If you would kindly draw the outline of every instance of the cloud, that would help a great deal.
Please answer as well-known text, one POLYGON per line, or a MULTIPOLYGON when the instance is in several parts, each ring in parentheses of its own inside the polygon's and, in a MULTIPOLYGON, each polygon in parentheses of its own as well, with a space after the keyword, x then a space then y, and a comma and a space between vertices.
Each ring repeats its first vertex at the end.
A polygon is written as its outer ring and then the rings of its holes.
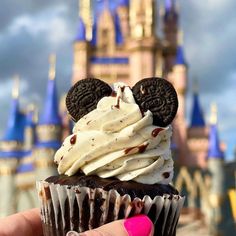
MULTIPOLYGON (((10 108, 9 100, 11 96, 11 82, 10 78, 15 74, 19 74, 21 78, 21 97, 20 101, 22 106, 27 104, 33 102, 42 107, 43 99, 45 96, 48 74, 48 55, 53 52, 57 54, 57 75, 58 93, 61 94, 69 89, 71 78, 72 52, 72 44, 77 16, 77 11, 73 14, 75 7, 73 4, 62 1, 54 1, 54 6, 50 3, 49 5, 36 8, 36 2, 32 1, 30 10, 19 10, 22 14, 13 14, 11 18, 6 17, 8 24, 0 24, 0 78, 1 100, 0 106, 1 110, 8 111, 10 108)), ((0 119, 0 131, 4 130, 8 115, 8 112, 4 112, 0 119)), ((10 16, 14 9, 14 5, 10 11, 10 1, 7 6, 10 16)))
POLYGON ((181 20, 181 25, 183 26, 185 34, 185 45, 186 55, 190 65, 190 72, 189 70, 190 79, 197 77, 205 85, 201 88, 203 93, 213 93, 221 91, 228 88, 230 81, 226 81, 228 71, 231 71, 234 67, 236 49, 233 45, 235 40, 235 27, 236 17, 233 5, 236 7, 235 1, 231 0, 224 1, 220 0, 214 1, 213 0, 204 2, 204 4, 200 1, 185 1, 181 0, 181 11, 182 15, 181 20))
POLYGON ((50 44, 55 48, 60 45, 63 41, 67 41, 70 37, 71 33, 63 16, 68 9, 65 5, 60 5, 51 10, 44 11, 32 16, 33 15, 26 14, 16 17, 7 29, 10 35, 13 37, 20 33, 24 31, 28 33, 35 38, 41 34, 46 35, 50 44))

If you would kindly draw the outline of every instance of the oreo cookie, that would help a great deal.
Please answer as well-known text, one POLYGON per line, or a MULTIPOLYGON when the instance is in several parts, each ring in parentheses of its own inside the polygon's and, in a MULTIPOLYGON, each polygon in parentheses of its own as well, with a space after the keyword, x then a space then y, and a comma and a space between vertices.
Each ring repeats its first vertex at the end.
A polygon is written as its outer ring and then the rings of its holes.
POLYGON ((159 126, 164 127, 170 124, 173 120, 177 112, 178 106, 178 101, 177 94, 172 84, 165 79, 160 78, 156 77, 146 78, 138 82, 134 85, 132 89, 134 97, 142 112, 146 112, 148 110, 152 111, 153 117, 153 124, 159 126))
POLYGON ((89 113, 91 111, 95 109, 99 100, 105 96, 110 96, 112 92, 112 90, 110 86, 106 83, 105 82, 98 79, 92 78, 85 78, 87 79, 80 80, 76 83, 74 85, 68 92, 66 99, 66 106, 69 114, 74 121, 77 121, 85 115, 89 113))

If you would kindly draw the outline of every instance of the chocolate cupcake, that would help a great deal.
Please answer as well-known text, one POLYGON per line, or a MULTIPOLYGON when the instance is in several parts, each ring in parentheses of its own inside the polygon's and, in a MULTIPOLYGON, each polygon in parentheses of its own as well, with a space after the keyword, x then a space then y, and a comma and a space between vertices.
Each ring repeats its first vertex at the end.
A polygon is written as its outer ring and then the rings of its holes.
MULTIPOLYGON (((95 80, 97 84, 101 84, 106 93, 96 91, 100 98, 92 101, 92 105, 86 104, 90 111, 83 110, 84 115, 76 123, 73 130, 73 134, 66 138, 61 147, 56 153, 54 159, 58 167, 59 176, 52 176, 43 181, 38 182, 37 186, 41 207, 44 235, 65 235, 70 230, 81 232, 98 227, 106 223, 119 219, 127 218, 140 213, 148 215, 155 225, 155 235, 174 235, 180 212, 184 199, 170 183, 173 177, 173 162, 170 149, 170 142, 172 131, 170 124, 176 114, 178 103, 175 91, 168 82, 158 78, 150 78, 153 87, 150 91, 146 79, 139 82, 132 89, 121 83, 115 84, 115 91, 111 93, 107 86, 95 80), (159 90, 156 85, 162 86, 161 96, 166 102, 167 110, 160 108, 154 108, 151 99, 157 99, 159 90), (148 98, 138 95, 145 89, 148 98), (172 110, 170 114, 166 111, 172 110), (164 116, 168 113, 168 118, 164 116)), ((67 104, 70 108, 70 99, 75 100, 73 96, 84 98, 84 94, 76 94, 68 95, 67 104)), ((85 83, 92 83, 91 79, 81 81, 85 83)), ((84 89, 77 89, 78 93, 84 93, 84 89)), ((79 111, 83 108, 78 105, 75 110, 79 111)), ((163 102, 155 105, 163 107, 163 102)), ((79 84, 79 88, 87 86, 79 84)), ((76 117, 73 111, 69 110, 76 117)), ((72 89, 76 91, 76 86, 72 89)))

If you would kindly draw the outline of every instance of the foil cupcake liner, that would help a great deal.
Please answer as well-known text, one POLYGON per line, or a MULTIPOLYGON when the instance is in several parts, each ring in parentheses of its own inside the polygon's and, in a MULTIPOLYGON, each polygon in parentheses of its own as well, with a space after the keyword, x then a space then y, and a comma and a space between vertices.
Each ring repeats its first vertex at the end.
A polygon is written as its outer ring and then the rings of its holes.
POLYGON ((127 218, 137 214, 146 214, 153 221, 155 228, 155 235, 160 236, 171 236, 175 235, 177 225, 181 209, 185 198, 178 195, 169 195, 157 196, 153 199, 146 195, 143 199, 137 198, 133 199, 127 194, 122 196, 115 190, 106 191, 100 188, 94 188, 71 186, 55 184, 44 181, 37 181, 36 186, 38 193, 40 203, 41 217, 43 226, 44 236, 64 236, 70 230, 81 232, 98 227, 106 223, 119 219, 127 218))

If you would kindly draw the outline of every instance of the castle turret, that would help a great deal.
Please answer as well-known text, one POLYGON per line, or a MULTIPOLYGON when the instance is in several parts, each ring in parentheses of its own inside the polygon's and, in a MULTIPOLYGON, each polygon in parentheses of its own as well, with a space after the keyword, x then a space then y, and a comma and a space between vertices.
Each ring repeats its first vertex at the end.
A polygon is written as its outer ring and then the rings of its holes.
POLYGON ((204 127, 205 125, 205 120, 204 120, 202 108, 200 106, 199 98, 197 88, 194 91, 193 98, 193 102, 191 116, 191 123, 190 125, 192 128, 197 127, 204 127))
POLYGON ((168 43, 170 46, 174 46, 174 48, 177 44, 178 25, 178 15, 176 7, 175 2, 174 0, 165 0, 165 5, 164 22, 164 33, 165 39, 168 43))
POLYGON ((86 1, 82 0, 80 1, 79 2, 79 16, 77 32, 73 46, 74 46, 74 56, 73 73, 72 82, 73 84, 77 82, 77 81, 86 77, 88 77, 89 71, 89 44, 88 40, 91 40, 92 36, 92 25, 90 13, 90 0, 86 1))
POLYGON ((25 139, 24 142, 24 149, 27 150, 32 150, 32 149, 34 145, 36 140, 35 141, 36 133, 35 135, 36 117, 36 112, 35 107, 32 103, 31 105, 29 105, 27 109, 26 120, 24 135, 25 139))
POLYGON ((202 109, 200 105, 198 91, 198 87, 195 83, 194 88, 193 99, 191 116, 190 119, 190 125, 187 131, 187 143, 191 154, 192 155, 185 158, 184 164, 188 166, 197 167, 203 168, 203 169, 207 167, 206 154, 208 150, 208 128, 205 124, 205 121, 203 115, 202 109))
POLYGON ((225 187, 226 181, 225 183, 224 162, 224 154, 221 149, 218 135, 217 122, 217 108, 214 103, 211 108, 211 115, 209 135, 208 161, 208 168, 210 172, 211 177, 211 181, 210 196, 209 195, 211 206, 211 212, 210 227, 212 235, 223 235, 221 231, 222 229, 222 225, 224 216, 223 209, 223 205, 225 198, 225 194, 226 190, 225 187))
POLYGON ((16 211, 21 211, 35 207, 37 205, 37 201, 36 195, 34 190, 35 186, 35 168, 32 149, 33 149, 35 142, 35 138, 36 114, 35 106, 32 104, 27 107, 25 127, 24 134, 24 156, 20 159, 19 164, 16 171, 16 175, 15 182, 17 190, 16 199, 17 199, 16 206, 16 211))
POLYGON ((61 118, 59 114, 57 94, 55 75, 56 58, 55 55, 51 55, 50 60, 49 79, 48 81, 47 90, 44 107, 40 117, 39 122, 36 128, 37 142, 35 147, 34 154, 36 166, 36 173, 37 179, 41 179, 45 177, 56 173, 56 169, 53 161, 53 157, 56 150, 60 147, 61 141, 61 118))
POLYGON ((129 82, 131 85, 136 83, 138 79, 139 80, 146 77, 151 77, 155 75, 156 64, 155 63, 156 54, 156 50, 158 46, 158 41, 155 32, 155 16, 156 2, 152 0, 146 1, 130 1, 130 38, 128 44, 129 55, 130 71, 130 77, 129 82))
POLYGON ((187 74, 188 70, 186 61, 184 55, 184 51, 182 43, 182 39, 181 39, 177 48, 177 50, 175 59, 175 63, 172 69, 172 74, 171 72, 170 80, 173 84, 177 92, 178 96, 179 104, 178 113, 177 115, 182 117, 184 118, 186 114, 185 110, 186 106, 185 102, 186 100, 185 95, 186 97, 187 83, 187 74))
POLYGON ((35 193, 35 168, 32 149, 27 151, 25 151, 24 157, 20 160, 16 173, 15 183, 17 190, 17 194, 15 195, 16 201, 17 199, 16 206, 16 212, 21 211, 29 209, 34 207, 37 206, 37 197, 35 193))
POLYGON ((16 78, 15 82, 15 86, 13 88, 12 93, 12 97, 11 108, 7 126, 3 139, 0 142, 0 181, 1 185, 0 192, 0 218, 10 214, 14 213, 16 209, 16 205, 14 200, 15 196, 16 189, 15 182, 15 177, 16 169, 20 159, 24 156, 24 152, 23 148, 24 138, 25 116, 20 110, 19 105, 19 78, 16 78))
POLYGON ((186 110, 186 101, 187 79, 187 64, 184 55, 183 49, 182 42, 179 42, 179 44, 177 48, 177 52, 175 60, 175 65, 174 65, 171 73, 169 74, 168 79, 174 86, 177 92, 179 104, 177 114, 175 118, 173 123, 174 127, 173 132, 174 139, 179 149, 179 157, 178 161, 181 163, 184 157, 188 151, 187 148, 186 141, 187 135, 186 118, 185 120, 186 113, 185 108, 186 110))
POLYGON ((165 0, 165 10, 163 19, 163 23, 164 39, 165 39, 164 43, 164 47, 165 67, 165 73, 166 73, 170 72, 172 68, 175 63, 175 58, 177 45, 178 29, 178 13, 176 7, 175 1, 173 0, 165 0))

